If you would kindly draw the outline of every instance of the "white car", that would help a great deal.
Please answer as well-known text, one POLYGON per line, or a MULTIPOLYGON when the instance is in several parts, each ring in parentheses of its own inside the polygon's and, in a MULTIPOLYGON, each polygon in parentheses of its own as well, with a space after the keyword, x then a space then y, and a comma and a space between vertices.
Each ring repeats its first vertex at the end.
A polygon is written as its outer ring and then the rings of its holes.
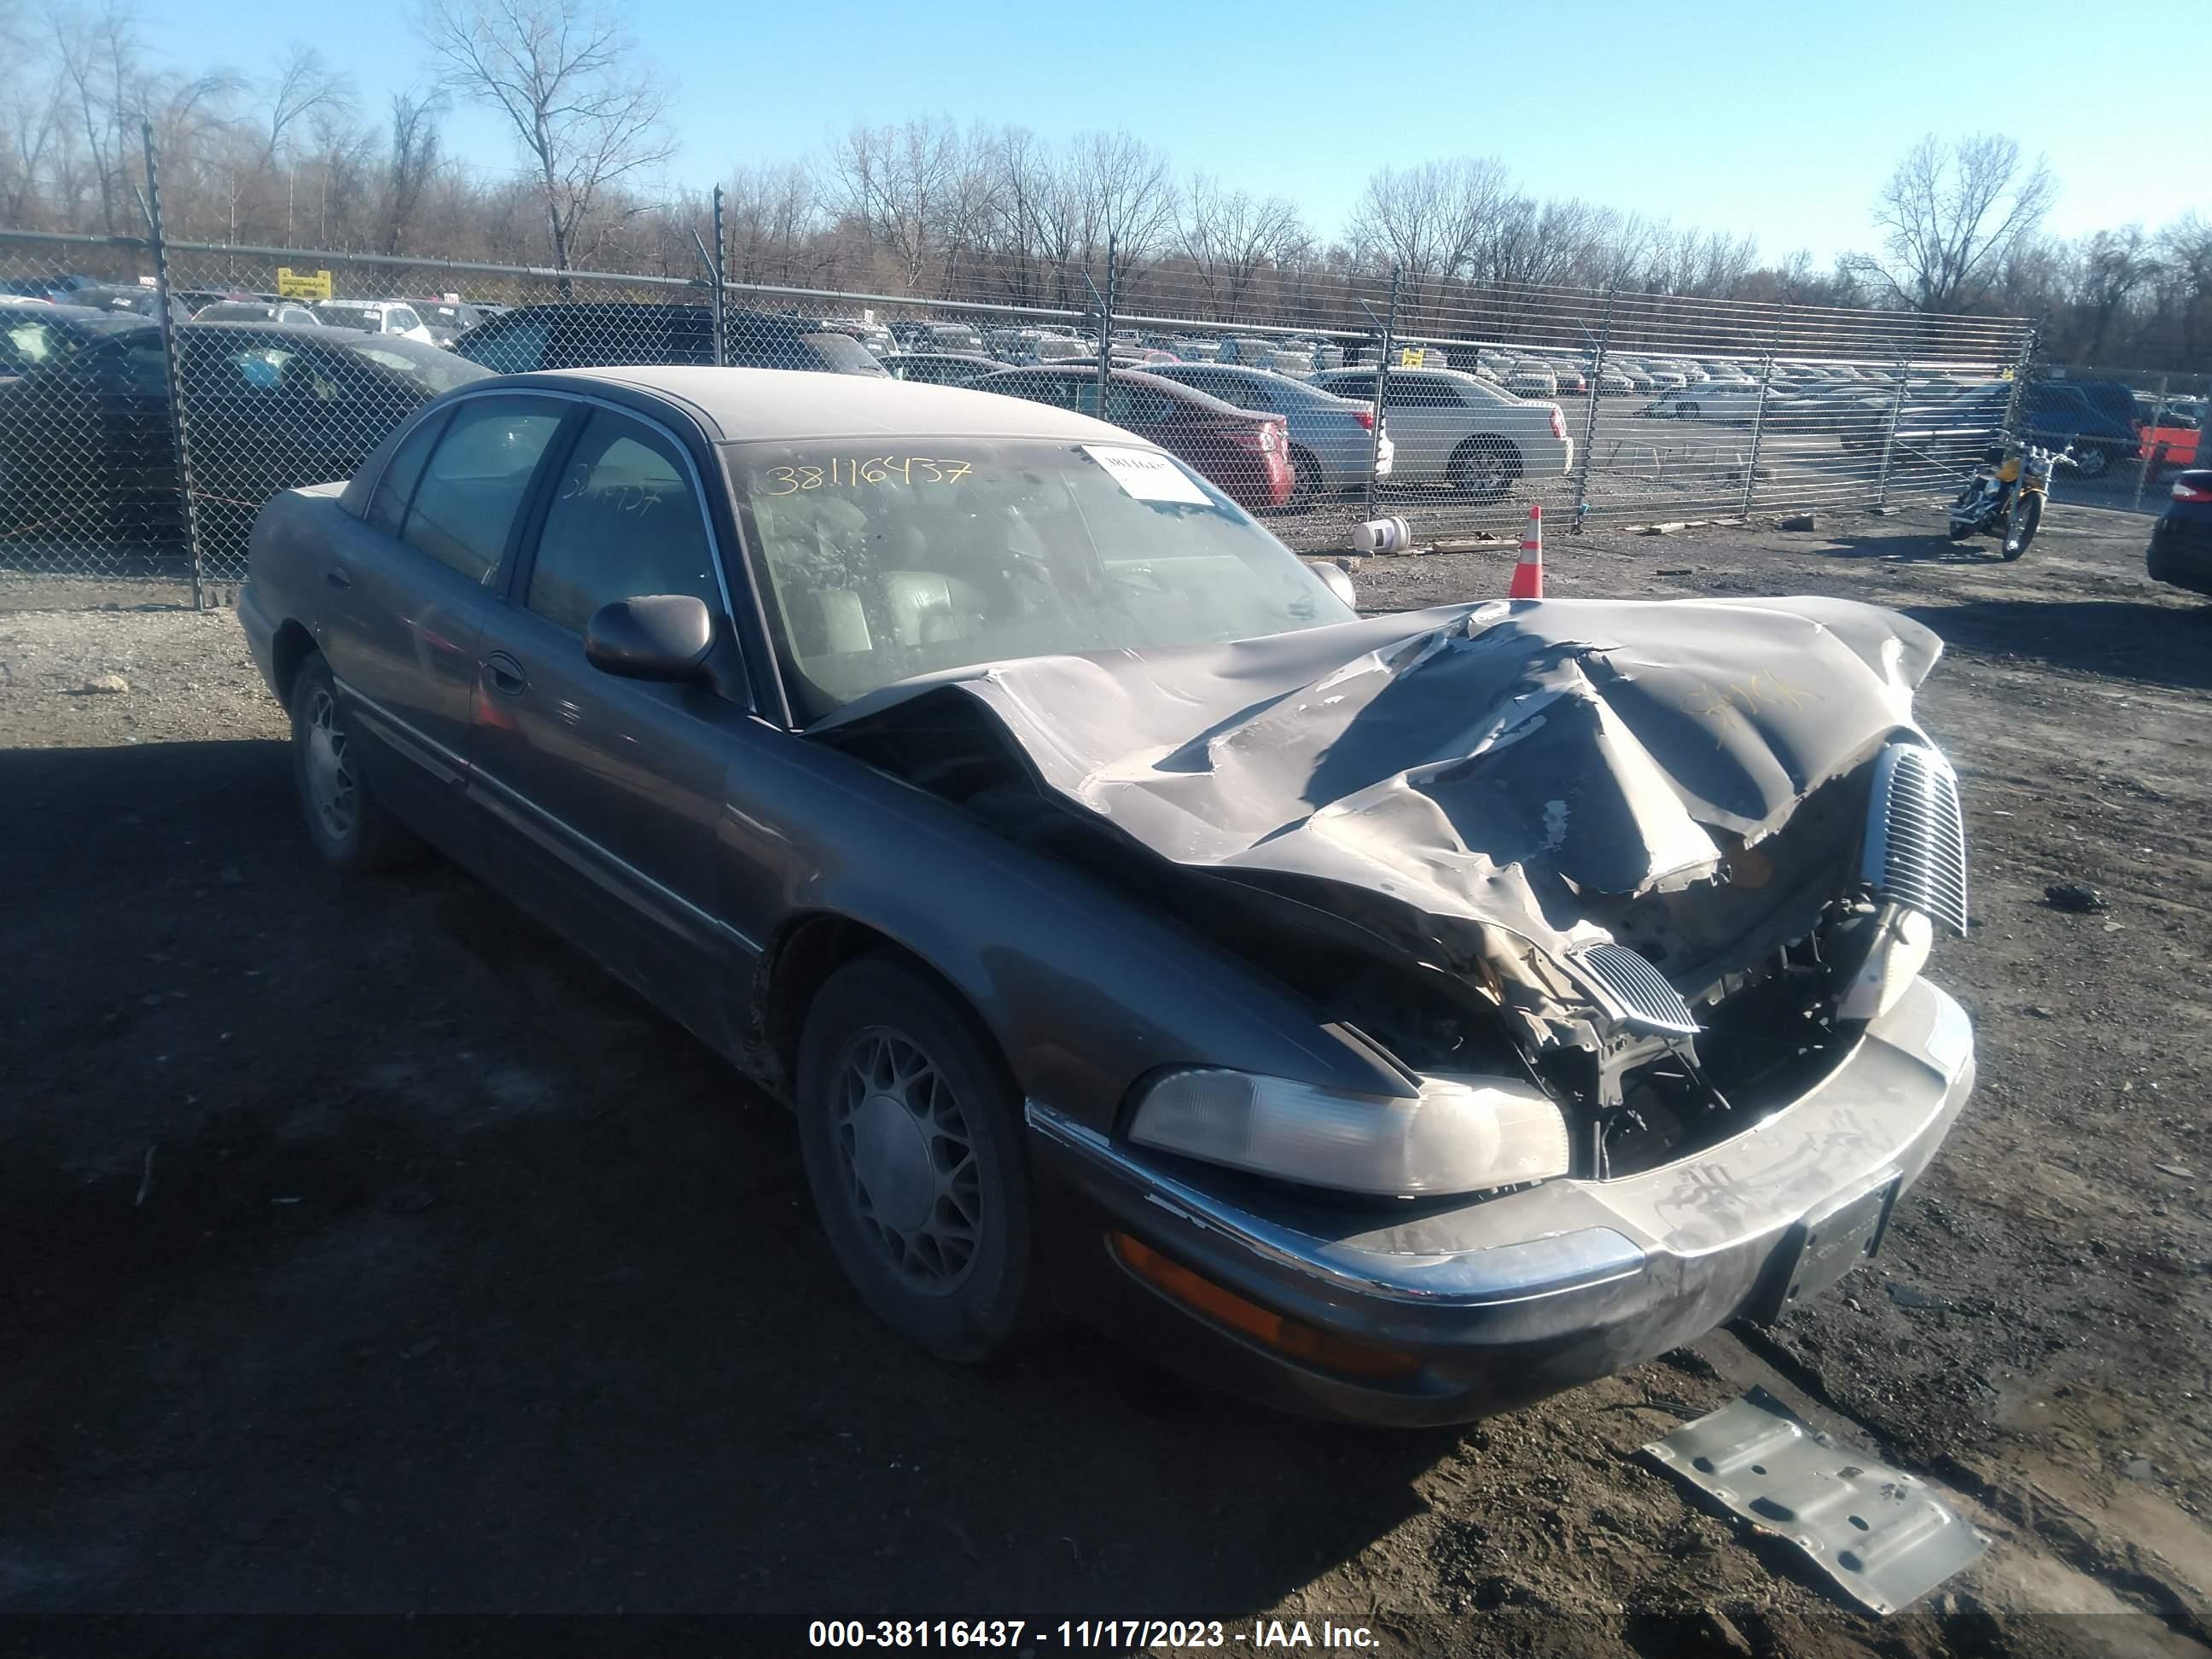
POLYGON ((313 308, 316 318, 326 326, 348 329, 366 333, 396 336, 431 346, 438 343, 416 309, 403 301, 331 301, 317 302, 313 308))
MULTIPOLYGON (((1392 484, 1443 484, 1480 501, 1505 498, 1518 481, 1559 477, 1571 469, 1574 450, 1558 404, 1523 401, 1465 372, 1426 368, 1390 371, 1384 389, 1384 408, 1394 452, 1392 484)), ((1373 368, 1346 368, 1315 374, 1309 383, 1334 396, 1371 404, 1376 379, 1373 368)))
POLYGON ((1504 388, 1517 397, 1547 400, 1559 395, 1558 383, 1549 365, 1530 360, 1517 363, 1504 373, 1502 380, 1504 388))
MULTIPOLYGON (((1749 424, 1756 416, 1761 398, 1758 383, 1748 381, 1741 385, 1709 380, 1686 388, 1664 392, 1638 412, 1645 416, 1749 424)), ((1777 394, 1769 398, 1770 412, 1785 400, 1777 394)))

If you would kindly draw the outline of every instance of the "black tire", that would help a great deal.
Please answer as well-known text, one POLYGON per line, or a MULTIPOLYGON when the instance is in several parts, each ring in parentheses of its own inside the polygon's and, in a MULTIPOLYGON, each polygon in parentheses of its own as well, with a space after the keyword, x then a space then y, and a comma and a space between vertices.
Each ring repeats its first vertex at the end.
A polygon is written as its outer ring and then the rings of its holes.
POLYGON ((1700 418, 1701 412, 1699 405, 1694 402, 1684 402, 1678 404, 1676 409, 1677 417, 1681 419, 1694 420, 1700 418))
POLYGON ((1524 473, 1519 448, 1509 441, 1492 434, 1468 439, 1459 447, 1448 462, 1447 478, 1451 489, 1480 501, 1502 500, 1524 473))
POLYGON ((2042 495, 2031 494, 2024 496, 2018 505, 2002 548, 2002 557, 2007 562, 2014 562, 2024 556, 2028 550, 2039 527, 2043 502, 2042 495))
POLYGON ((801 1147, 811 1192, 833 1253, 866 1304, 893 1329, 944 1360, 976 1364, 1002 1352, 1037 1324, 1042 1290, 1036 1260, 1026 1140, 1019 1095, 990 1041, 968 1008, 926 972, 891 956, 867 956, 846 965, 824 983, 808 1012, 799 1046, 795 1092, 801 1147), (917 1056, 929 1074, 899 1071, 917 1056))
POLYGON ((291 690, 292 767, 309 836, 326 864, 348 873, 369 872, 403 866, 420 854, 422 842, 376 799, 367 778, 350 755, 351 738, 328 665, 319 653, 301 664, 291 690))
POLYGON ((1307 511, 1317 503, 1324 492, 1322 471, 1317 456, 1304 447, 1293 444, 1290 447, 1289 455, 1294 471, 1292 490, 1285 505, 1291 511, 1307 511))
POLYGON ((2076 475, 2082 479, 2095 479, 2102 477, 2110 470, 2113 457, 2108 450, 2094 444, 2080 448, 2073 457, 2076 475))
POLYGON ((1948 534, 1949 541, 1954 544, 1962 543, 1971 538, 1975 532, 1972 525, 1953 525, 1948 527, 1948 534))

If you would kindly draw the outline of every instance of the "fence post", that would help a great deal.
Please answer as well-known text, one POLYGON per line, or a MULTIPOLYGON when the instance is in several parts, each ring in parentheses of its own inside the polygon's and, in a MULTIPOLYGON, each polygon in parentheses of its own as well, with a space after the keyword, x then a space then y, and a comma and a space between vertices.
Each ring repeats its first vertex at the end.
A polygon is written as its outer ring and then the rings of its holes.
POLYGON ((713 238, 710 276, 713 285, 714 360, 716 366, 726 365, 726 242, 724 213, 725 189, 720 183, 714 189, 712 198, 712 219, 713 238))
POLYGON ((1763 361, 1759 399, 1754 413, 1741 512, 1742 516, 1748 517, 1753 506, 1763 428, 1764 414, 1771 388, 1774 358, 1771 347, 1763 361))
POLYGON ((1117 262, 1117 237, 1109 232, 1105 290, 1100 297, 1100 330, 1098 369, 1100 394, 1099 412, 1101 418, 1105 418, 1111 369, 1111 343, 1117 262))
POLYGON ((143 205, 149 225, 151 258, 154 267, 159 334, 164 364, 169 432, 175 459, 191 571, 194 610, 207 609, 204 564, 193 492, 177 347, 172 313, 156 155, 151 123, 141 124, 148 195, 143 205))
POLYGON ((1589 399, 1583 450, 1577 472, 1576 493, 1571 533, 1580 535, 1588 513, 1588 486, 1595 446, 1595 436, 1600 397, 1599 382, 1609 349, 1610 331, 1613 315, 1616 289, 1610 283, 1607 289, 1600 332, 1589 383, 1589 399))
MULTIPOLYGON (((2142 442, 2137 482, 2130 510, 2140 511, 2143 496, 2148 485, 2154 458, 2151 442, 2147 440, 2142 442)), ((2158 400, 2151 423, 2152 429, 2162 428, 2166 423, 2171 372, 2161 374, 2159 380, 2158 400)), ((2198 465, 2206 464, 2201 457, 2198 465)))
POLYGON ((2000 439, 2008 456, 2016 449, 2024 451, 2027 435, 2023 428, 2024 395, 2033 370, 2034 360, 2039 340, 2039 326, 2030 326, 2024 337, 2015 362, 2000 439))
MULTIPOLYGON (((1370 521, 1377 515, 1378 477, 1376 472, 1384 431, 1384 402, 1390 358, 1394 346, 1395 323, 1400 295, 1401 268, 1394 264, 1387 312, 1382 321, 1382 333, 1371 414, 1370 468, 1367 474, 1364 507, 1364 517, 1370 521)), ((1373 310, 1361 301, 1361 307, 1374 321, 1373 310)))
POLYGON ((1910 369, 1909 360, 1901 356, 1896 366, 1896 382, 1886 423, 1875 505, 1878 507, 1887 507, 1887 488, 1891 470, 1897 428, 1900 418, 1910 369))

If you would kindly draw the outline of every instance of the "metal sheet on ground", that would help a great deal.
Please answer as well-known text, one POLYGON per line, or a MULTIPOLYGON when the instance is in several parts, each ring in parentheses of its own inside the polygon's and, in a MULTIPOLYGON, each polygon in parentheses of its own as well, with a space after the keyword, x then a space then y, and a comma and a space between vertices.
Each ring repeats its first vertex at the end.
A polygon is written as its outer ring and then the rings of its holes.
POLYGON ((1855 1602, 1875 1613, 1892 1613, 1909 1605, 1977 1559, 1987 1547, 1987 1539, 1938 1499, 1923 1480, 1875 1461, 1810 1427, 1762 1389, 1642 1449, 1679 1480, 1710 1494, 1728 1510, 1794 1543, 1855 1602))

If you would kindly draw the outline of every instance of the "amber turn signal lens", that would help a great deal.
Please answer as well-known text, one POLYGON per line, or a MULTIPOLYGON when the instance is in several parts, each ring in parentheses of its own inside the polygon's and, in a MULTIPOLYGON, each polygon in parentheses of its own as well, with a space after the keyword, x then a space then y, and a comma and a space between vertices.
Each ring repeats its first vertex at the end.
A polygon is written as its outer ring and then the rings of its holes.
POLYGON ((1110 1234, 1111 1250, 1125 1267, 1173 1300, 1204 1317, 1313 1368, 1359 1376, 1393 1377, 1409 1376, 1421 1368, 1418 1356, 1361 1343, 1296 1322, 1247 1300, 1162 1255, 1127 1234, 1110 1234))

